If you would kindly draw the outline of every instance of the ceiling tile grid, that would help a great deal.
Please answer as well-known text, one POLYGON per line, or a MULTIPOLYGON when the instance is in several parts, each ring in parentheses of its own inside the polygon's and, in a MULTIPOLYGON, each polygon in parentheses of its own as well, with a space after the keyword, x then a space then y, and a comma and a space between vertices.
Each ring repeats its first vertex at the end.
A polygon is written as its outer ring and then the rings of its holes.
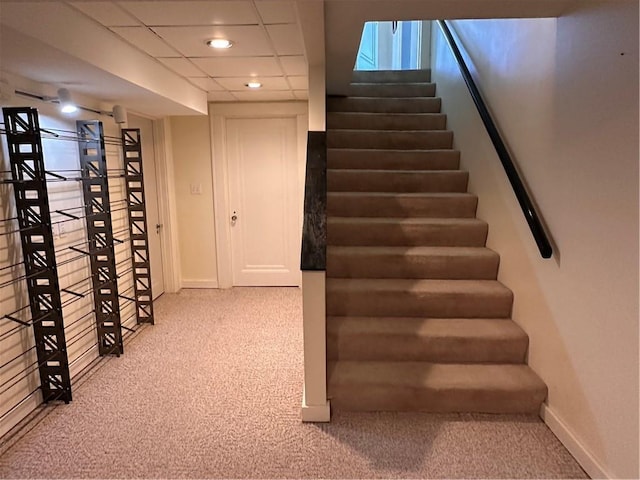
POLYGON ((73 6, 131 44, 207 93, 209 101, 258 101, 308 99, 307 60, 294 0, 154 0, 149 1, 81 1, 68 2, 73 6), (234 42, 230 49, 213 49, 205 43, 213 38, 225 38, 234 42), (250 81, 258 81, 263 85, 258 89, 250 89, 245 85, 250 81))

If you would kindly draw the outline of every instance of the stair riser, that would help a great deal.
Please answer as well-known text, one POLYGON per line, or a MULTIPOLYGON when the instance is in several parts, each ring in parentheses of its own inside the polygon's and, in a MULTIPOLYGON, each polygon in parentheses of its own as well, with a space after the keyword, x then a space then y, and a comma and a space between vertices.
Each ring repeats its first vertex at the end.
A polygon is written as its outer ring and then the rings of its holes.
POLYGON ((383 130, 444 130, 446 127, 446 116, 443 114, 409 114, 396 115, 365 113, 340 113, 334 112, 327 114, 327 127, 330 129, 360 129, 383 130))
POLYGON ((345 170, 327 170, 327 187, 329 192, 404 192, 408 193, 425 192, 451 192, 464 193, 467 189, 468 172, 459 171, 431 172, 397 172, 377 171, 355 170, 351 171, 345 170))
POLYGON ((455 170, 459 168, 460 152, 453 150, 441 150, 418 152, 409 150, 401 151, 369 150, 327 149, 327 165, 329 169, 381 169, 404 170, 455 170))
POLYGON ((429 69, 423 69, 421 70, 400 70, 370 71, 354 71, 352 75, 352 82, 357 83, 378 83, 417 82, 430 82, 431 77, 431 73, 429 69))
POLYGON ((374 291, 348 292, 337 290, 329 290, 327 294, 327 315, 342 316, 395 316, 418 317, 451 318, 509 318, 511 311, 513 297, 511 291, 505 290, 499 294, 483 294, 475 292, 447 292, 439 293, 403 291, 374 291))
POLYGON ((352 84, 350 88, 350 96, 375 97, 434 97, 436 89, 436 85, 431 83, 409 84, 387 84, 365 83, 359 84, 352 84))
POLYGON ((471 218, 475 217, 477 202, 477 196, 466 196, 442 198, 402 197, 382 197, 371 195, 356 196, 334 192, 330 192, 327 197, 327 214, 331 216, 352 217, 418 217, 441 218, 471 218))
POLYGON ((378 335, 372 334, 346 335, 329 331, 327 335, 327 355, 329 360, 378 361, 419 361, 443 363, 523 363, 528 345, 527 337, 504 339, 437 337, 420 337, 413 335, 378 335))
POLYGON ((449 131, 429 131, 409 132, 383 131, 370 130, 366 131, 360 130, 331 130, 327 132, 327 148, 345 148, 409 150, 447 149, 452 147, 453 139, 453 133, 449 131))
POLYGON ((440 113, 441 105, 441 99, 431 97, 409 98, 392 98, 358 97, 327 97, 327 112, 360 112, 383 113, 440 113))
POLYGON ((386 254, 364 254, 352 255, 327 252, 327 263, 326 268, 327 276, 331 278, 396 278, 429 279, 469 279, 480 280, 484 279, 493 280, 497 279, 497 274, 499 259, 497 255, 442 257, 444 256, 414 256, 386 254))
POLYGON ((329 393, 332 409, 347 411, 416 411, 445 413, 456 412, 470 412, 499 414, 532 413, 538 413, 541 405, 546 396, 546 392, 525 390, 521 391, 490 391, 466 389, 455 389, 442 391, 433 389, 419 389, 397 386, 356 385, 329 385, 329 393))
POLYGON ((359 223, 347 224, 343 223, 337 224, 331 224, 330 218, 327 233, 327 244, 340 246, 462 246, 481 247, 485 245, 487 230, 487 224, 455 225, 443 225, 389 224, 365 224, 359 223))

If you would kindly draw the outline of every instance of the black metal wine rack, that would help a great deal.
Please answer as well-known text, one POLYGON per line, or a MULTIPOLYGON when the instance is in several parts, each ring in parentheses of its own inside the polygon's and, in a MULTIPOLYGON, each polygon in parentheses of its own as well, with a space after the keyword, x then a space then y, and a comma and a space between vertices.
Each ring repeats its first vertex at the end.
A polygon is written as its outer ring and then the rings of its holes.
POLYGON ((3 108, 3 112, 17 215, 19 226, 31 315, 31 322, 11 319, 19 323, 33 326, 43 401, 61 400, 67 403, 72 400, 71 385, 60 294, 47 189, 46 176, 37 109, 21 107, 17 108, 3 108))
POLYGON ((137 322, 154 324, 152 286, 150 266, 149 245, 147 233, 147 221, 146 217, 141 138, 139 129, 121 129, 124 164, 125 180, 127 198, 131 247, 137 322))
POLYGON ((80 157, 88 241, 88 254, 90 259, 97 330, 99 354, 104 355, 114 354, 118 356, 123 353, 123 347, 116 268, 113 231, 111 218, 106 156, 102 123, 98 121, 77 121, 78 144, 80 157))

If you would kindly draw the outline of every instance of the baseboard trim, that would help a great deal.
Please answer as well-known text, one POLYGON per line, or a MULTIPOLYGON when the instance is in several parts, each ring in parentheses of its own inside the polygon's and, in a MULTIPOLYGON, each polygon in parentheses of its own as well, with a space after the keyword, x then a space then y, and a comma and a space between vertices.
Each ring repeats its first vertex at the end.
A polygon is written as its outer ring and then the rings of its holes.
POLYGON ((307 405, 306 400, 303 393, 302 405, 301 410, 301 416, 302 422, 324 422, 322 423, 330 422, 330 402, 328 399, 324 405, 307 405))
POLYGON ((218 289, 218 284, 217 280, 181 280, 181 288, 192 289, 218 289))
POLYGON ((540 416, 545 423, 572 455, 589 476, 593 479, 610 479, 615 478, 594 456, 555 412, 547 404, 542 404, 540 412, 540 416))

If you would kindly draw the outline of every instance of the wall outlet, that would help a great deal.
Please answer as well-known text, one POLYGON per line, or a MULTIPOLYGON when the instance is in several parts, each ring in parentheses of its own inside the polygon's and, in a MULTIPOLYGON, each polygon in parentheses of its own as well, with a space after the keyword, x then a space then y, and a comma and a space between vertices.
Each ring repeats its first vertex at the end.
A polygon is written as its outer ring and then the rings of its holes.
POLYGON ((196 184, 190 184, 190 193, 193 195, 202 195, 202 184, 200 183, 196 184))

